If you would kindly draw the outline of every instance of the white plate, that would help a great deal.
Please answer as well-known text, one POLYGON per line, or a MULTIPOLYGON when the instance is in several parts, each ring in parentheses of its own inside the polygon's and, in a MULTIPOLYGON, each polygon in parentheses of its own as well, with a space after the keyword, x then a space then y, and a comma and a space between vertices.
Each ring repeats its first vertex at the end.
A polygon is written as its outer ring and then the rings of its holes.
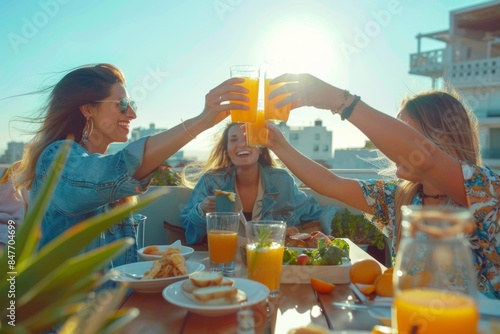
MULTIPOLYGON (((194 253, 194 249, 190 247, 186 246, 184 246, 179 242, 181 241, 177 241, 170 245, 153 245, 156 246, 161 251, 165 251, 169 248, 179 248, 181 254, 186 260, 194 253)), ((144 250, 149 247, 152 247, 150 246, 140 248, 137 252, 142 260, 143 261, 150 261, 157 260, 161 258, 161 255, 144 254, 144 250)))
MULTIPOLYGON (((160 292, 167 286, 177 281, 186 279, 191 273, 204 270, 205 266, 202 264, 197 262, 186 261, 186 267, 188 270, 188 274, 186 275, 164 278, 144 280, 139 280, 127 277, 123 274, 119 274, 110 278, 112 281, 119 282, 124 282, 128 283, 128 286, 138 292, 143 292, 147 293, 160 292)), ((154 261, 145 261, 141 262, 132 263, 120 266, 114 268, 115 271, 136 275, 143 275, 145 271, 150 270, 154 261)))
POLYGON ((186 309, 191 312, 207 316, 221 316, 237 312, 240 308, 250 306, 258 303, 266 299, 269 294, 269 289, 264 285, 255 281, 242 278, 230 278, 234 280, 234 286, 247 294, 247 301, 241 304, 223 305, 219 305, 215 306, 211 305, 204 305, 198 304, 190 300, 182 293, 181 289, 182 281, 170 285, 164 289, 162 294, 165 299, 172 304, 186 309))

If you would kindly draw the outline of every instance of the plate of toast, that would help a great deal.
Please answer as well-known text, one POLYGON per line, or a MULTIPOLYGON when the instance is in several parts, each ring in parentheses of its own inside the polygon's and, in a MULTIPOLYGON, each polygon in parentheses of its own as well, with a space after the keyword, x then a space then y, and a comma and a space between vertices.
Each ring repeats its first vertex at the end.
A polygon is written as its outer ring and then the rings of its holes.
POLYGON ((221 273, 202 271, 189 275, 188 279, 176 282, 168 286, 164 289, 162 294, 165 300, 172 304, 186 309, 191 312, 206 316, 221 316, 237 312, 241 308, 251 306, 263 301, 269 296, 269 289, 261 283, 243 278, 232 278, 224 277, 221 273))

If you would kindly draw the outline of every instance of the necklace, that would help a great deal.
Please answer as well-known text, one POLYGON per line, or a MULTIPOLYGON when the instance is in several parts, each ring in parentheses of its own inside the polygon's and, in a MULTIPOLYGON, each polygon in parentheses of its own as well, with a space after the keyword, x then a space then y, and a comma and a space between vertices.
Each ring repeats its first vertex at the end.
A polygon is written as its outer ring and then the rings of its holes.
POLYGON ((425 194, 421 188, 420 193, 420 195, 424 198, 428 198, 439 199, 446 198, 447 196, 446 194, 442 194, 430 195, 425 194))

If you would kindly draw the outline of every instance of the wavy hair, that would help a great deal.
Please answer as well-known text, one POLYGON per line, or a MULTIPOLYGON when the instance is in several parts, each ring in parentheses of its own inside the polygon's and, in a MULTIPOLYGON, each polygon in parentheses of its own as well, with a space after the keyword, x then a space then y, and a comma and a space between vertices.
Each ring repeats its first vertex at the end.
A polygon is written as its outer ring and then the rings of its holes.
POLYGON ((86 120, 80 110, 81 105, 94 104, 96 100, 101 100, 110 95, 111 88, 116 82, 125 86, 125 77, 121 70, 112 64, 94 64, 79 67, 72 69, 56 84, 29 94, 39 94, 51 91, 47 101, 40 111, 39 115, 31 119, 24 118, 20 120, 33 124, 40 124, 39 129, 35 131, 33 139, 26 145, 21 162, 14 175, 13 182, 16 189, 24 188, 30 189, 34 179, 36 163, 42 152, 48 145, 56 141, 70 138, 80 143, 86 120))
MULTIPOLYGON (((440 149, 459 160, 470 162, 477 165, 482 165, 482 160, 480 152, 480 144, 477 119, 474 113, 462 102, 459 94, 454 91, 430 91, 421 93, 413 97, 403 100, 398 116, 403 114, 409 117, 418 124, 420 131, 440 149)), ((421 190, 422 184, 405 180, 401 180, 395 195, 395 202, 396 208, 410 204, 416 193, 421 190)), ((401 226, 402 214, 401 210, 397 208, 395 219, 398 233, 396 239, 397 246, 401 237, 401 226)))

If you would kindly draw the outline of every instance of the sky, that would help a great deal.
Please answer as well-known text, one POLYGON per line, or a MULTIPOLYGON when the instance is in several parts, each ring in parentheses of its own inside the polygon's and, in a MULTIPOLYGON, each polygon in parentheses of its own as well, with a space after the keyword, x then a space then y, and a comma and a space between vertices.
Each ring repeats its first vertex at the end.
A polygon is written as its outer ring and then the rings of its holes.
MULTIPOLYGON (((361 96, 363 100, 379 110, 394 116, 402 98, 431 88, 430 78, 409 74, 409 56, 417 51, 416 34, 448 30, 450 11, 486 2, 470 0, 349 0, 106 0, 0 0, 0 156, 6 148, 9 141, 29 141, 28 124, 14 120, 19 116, 30 117, 44 104, 45 95, 13 96, 32 92, 55 83, 69 70, 80 65, 96 63, 112 63, 124 70, 129 94, 139 105, 138 117, 130 126, 147 128, 151 122, 158 128, 171 128, 184 120, 198 115, 203 109, 205 94, 228 78, 230 66, 240 64, 263 66, 266 60, 279 58, 289 63, 289 72, 308 72, 327 82, 361 96)), ((333 148, 363 147, 366 137, 352 125, 327 111, 303 107, 292 111, 287 125, 294 127, 311 126, 318 118, 333 134, 333 148)), ((186 156, 206 157, 223 125, 219 125, 203 133, 183 148, 186 156)), ((439 42, 423 39, 422 50, 427 51, 445 47, 439 42)))

